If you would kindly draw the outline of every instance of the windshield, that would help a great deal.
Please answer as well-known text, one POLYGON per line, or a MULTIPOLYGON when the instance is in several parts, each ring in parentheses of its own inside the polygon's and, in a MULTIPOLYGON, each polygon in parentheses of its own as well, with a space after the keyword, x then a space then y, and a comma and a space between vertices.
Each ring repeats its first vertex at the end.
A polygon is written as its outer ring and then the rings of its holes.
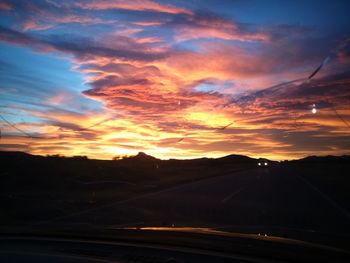
POLYGON ((347 1, 215 1, 103 0, 69 1, 43 0, 20 1, 0 0, 0 7, 0 198, 1 210, 0 225, 7 229, 40 226, 53 229, 68 225, 83 225, 87 231, 93 228, 174 227, 199 228, 298 238, 315 237, 315 242, 326 240, 335 245, 350 234, 350 70, 350 20, 348 14, 350 6, 347 1))

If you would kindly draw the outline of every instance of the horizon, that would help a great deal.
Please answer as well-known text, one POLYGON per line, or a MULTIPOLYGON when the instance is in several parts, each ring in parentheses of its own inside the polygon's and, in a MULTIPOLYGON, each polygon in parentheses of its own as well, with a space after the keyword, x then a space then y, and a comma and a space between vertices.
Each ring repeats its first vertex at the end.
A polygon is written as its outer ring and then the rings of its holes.
POLYGON ((167 1, 141 0, 134 2, 122 0, 57 1, 53 0, 10 1, 0 0, 0 151, 19 151, 37 155, 86 156, 91 159, 107 160, 116 156, 133 155, 143 152, 160 159, 220 158, 234 153, 254 158, 264 158, 278 161, 299 159, 310 156, 350 155, 350 21, 347 14, 350 4, 343 1, 323 2, 314 1, 302 2, 288 1, 279 7, 272 1, 231 2, 199 1, 167 1))
POLYGON ((300 157, 302 158, 290 159, 278 160, 270 159, 262 157, 254 157, 245 155, 237 154, 232 153, 227 155, 215 157, 207 157, 205 156, 193 158, 168 158, 166 159, 162 158, 158 158, 154 156, 148 154, 144 152, 139 152, 135 155, 117 155, 110 159, 89 158, 88 156, 84 155, 71 155, 51 154, 45 155, 37 154, 33 154, 25 152, 19 151, 8 151, 0 150, 0 153, 22 153, 32 155, 34 156, 47 157, 72 158, 82 157, 86 158, 90 160, 95 160, 108 161, 121 160, 126 158, 130 158, 138 156, 140 154, 144 154, 148 156, 162 161, 177 160, 186 160, 209 159, 218 159, 230 156, 240 156, 258 160, 263 159, 274 162, 283 162, 296 161, 311 157, 317 157, 321 158, 330 157, 345 157, 350 156, 350 155, 311 155, 300 157), (113 159, 116 158, 118 159, 113 159))

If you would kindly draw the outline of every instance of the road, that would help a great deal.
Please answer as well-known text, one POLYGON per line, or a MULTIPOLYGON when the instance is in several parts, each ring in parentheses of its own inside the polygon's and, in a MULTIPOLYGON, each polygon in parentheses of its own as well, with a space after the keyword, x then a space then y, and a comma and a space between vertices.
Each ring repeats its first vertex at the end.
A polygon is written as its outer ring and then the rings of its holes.
POLYGON ((87 222, 97 224, 107 224, 121 227, 130 225, 173 226, 221 227, 240 226, 268 226, 317 231, 343 233, 350 234, 350 213, 344 208, 301 175, 285 167, 277 166, 275 167, 254 169, 203 180, 149 194, 139 196, 70 215, 57 218, 52 221, 61 222, 87 222))

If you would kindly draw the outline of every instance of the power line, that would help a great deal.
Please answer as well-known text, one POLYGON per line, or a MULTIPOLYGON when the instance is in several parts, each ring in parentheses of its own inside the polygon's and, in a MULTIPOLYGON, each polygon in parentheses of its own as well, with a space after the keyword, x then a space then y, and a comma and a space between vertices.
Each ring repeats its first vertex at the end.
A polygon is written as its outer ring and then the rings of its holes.
POLYGON ((1 115, 0 114, 0 118, 8 125, 21 133, 27 137, 32 138, 32 139, 39 138, 39 137, 32 136, 32 135, 17 127, 9 121, 6 119, 1 115))
POLYGON ((348 122, 340 115, 334 106, 332 106, 332 108, 338 118, 349 128, 350 128, 350 126, 348 122))
POLYGON ((87 127, 76 130, 74 131, 83 131, 88 130, 92 128, 100 125, 104 123, 114 119, 114 117, 110 117, 112 118, 107 118, 102 120, 87 127))

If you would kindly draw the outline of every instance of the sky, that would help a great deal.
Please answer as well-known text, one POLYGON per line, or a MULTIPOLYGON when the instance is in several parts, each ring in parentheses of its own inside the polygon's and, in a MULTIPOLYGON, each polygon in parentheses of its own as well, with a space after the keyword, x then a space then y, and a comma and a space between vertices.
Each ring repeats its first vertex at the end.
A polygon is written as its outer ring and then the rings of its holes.
POLYGON ((335 155, 350 154, 350 19, 348 15, 349 1, 252 1, 178 0, 171 1, 137 0, 84 0, 79 1, 57 0, 0 0, 0 150, 25 152, 43 155, 59 154, 67 156, 84 155, 90 158, 107 159, 145 152, 161 159, 180 158, 217 157, 232 154, 237 154, 281 160, 301 158, 310 155, 335 155), (321 65, 320 71, 309 77, 321 65))

